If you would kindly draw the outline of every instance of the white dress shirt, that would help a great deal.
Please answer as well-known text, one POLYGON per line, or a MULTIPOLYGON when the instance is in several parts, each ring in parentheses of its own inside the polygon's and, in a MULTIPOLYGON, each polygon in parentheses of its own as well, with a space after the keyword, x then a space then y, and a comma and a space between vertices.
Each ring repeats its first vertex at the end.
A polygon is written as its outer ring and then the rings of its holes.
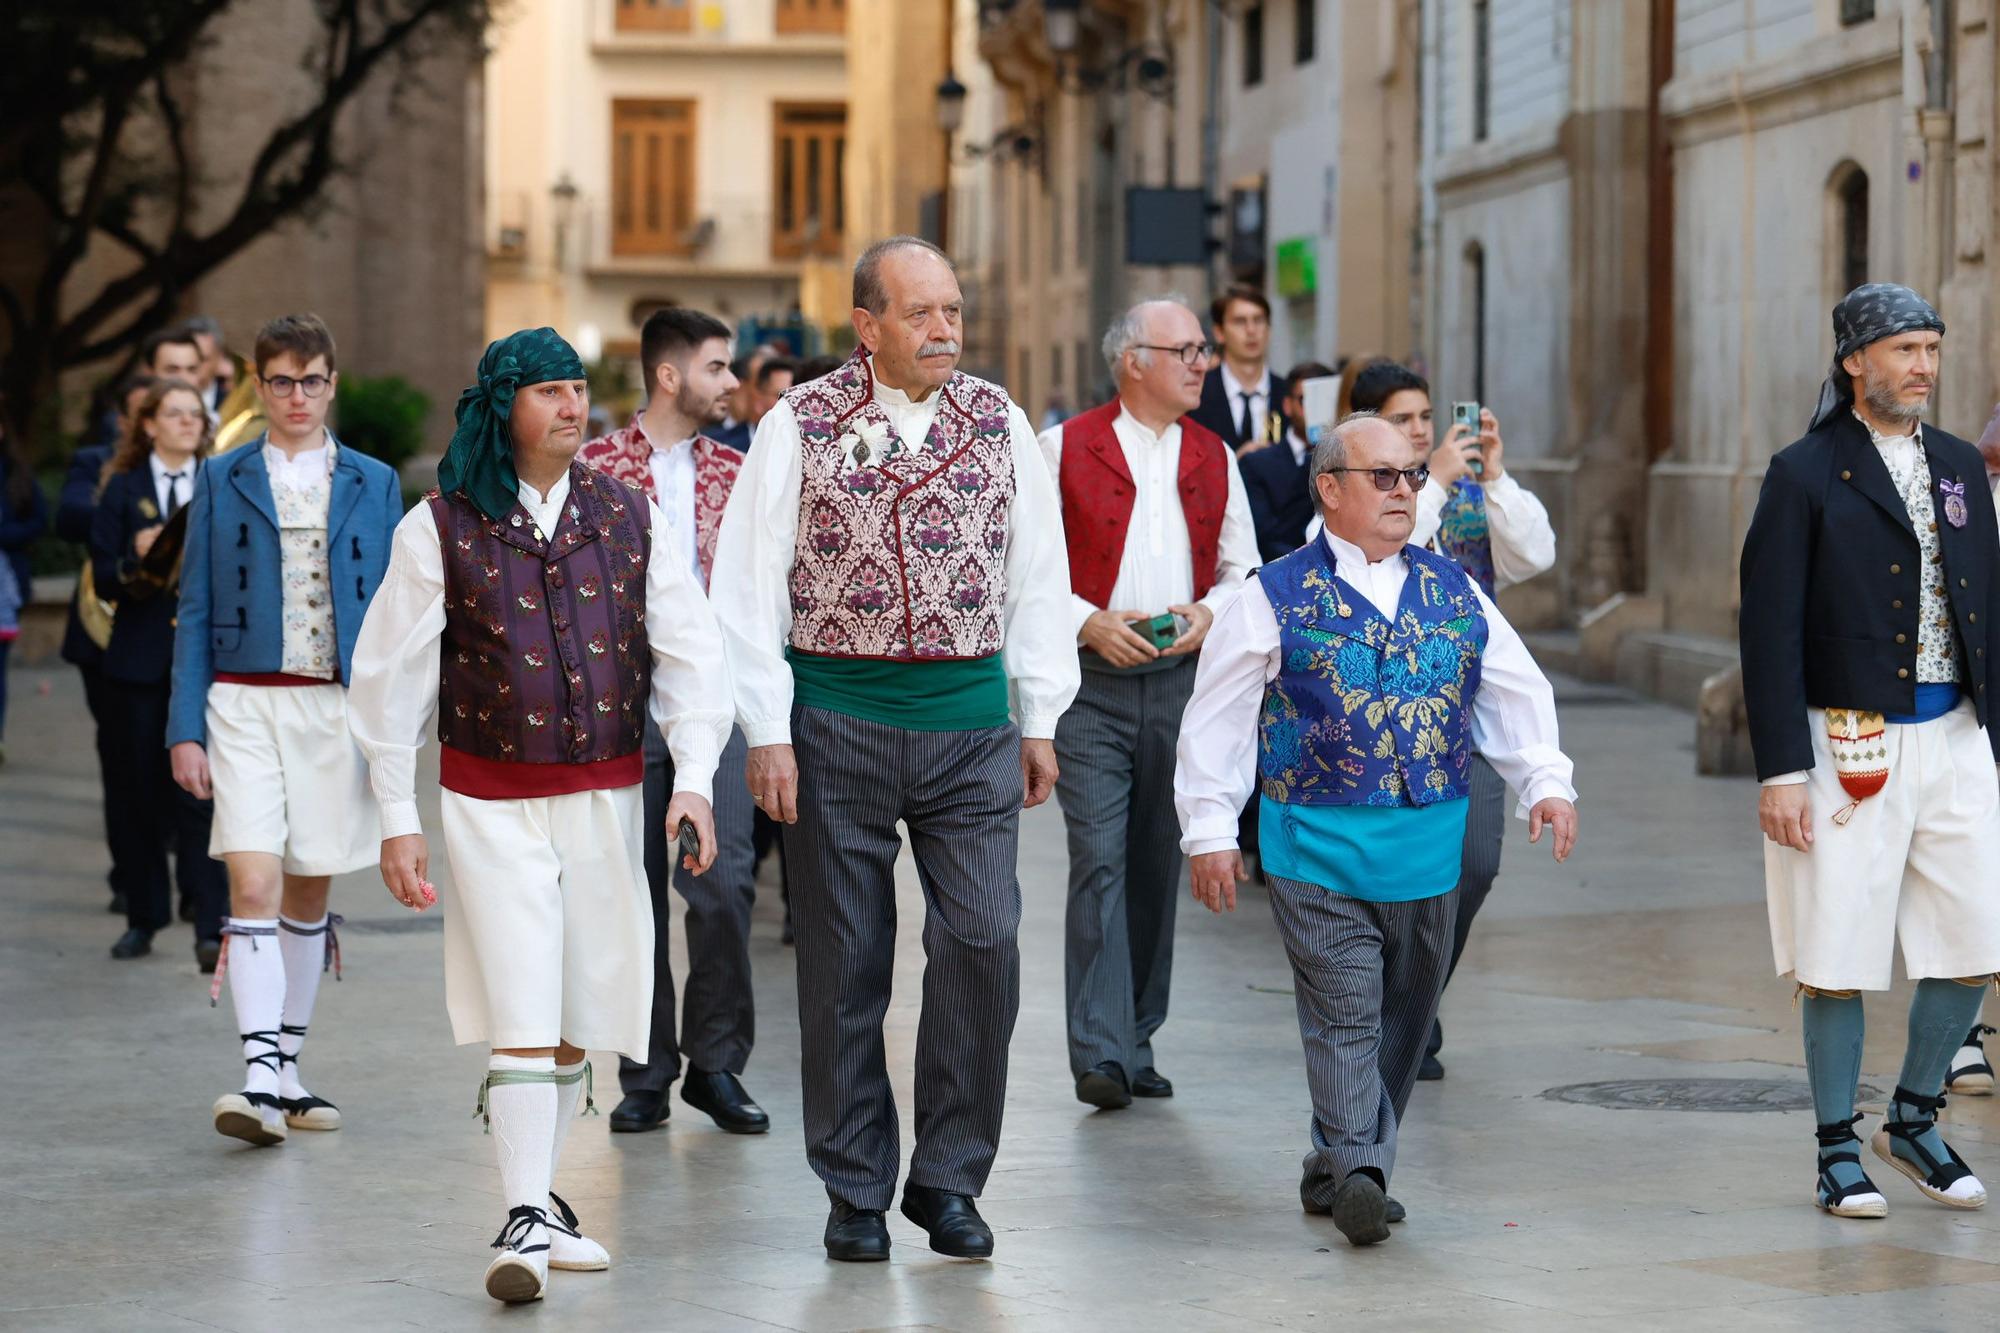
POLYGON ((160 515, 164 518, 169 512, 184 507, 191 498, 194 473, 199 465, 198 460, 192 457, 181 463, 177 469, 170 469, 157 452, 152 452, 147 455, 160 515))
MULTIPOLYGON (((1137 491, 1119 566, 1106 609, 1071 591, 1071 626, 1079 636, 1085 622, 1100 609, 1130 610, 1155 615, 1191 601, 1194 584, 1191 547, 1178 482, 1183 428, 1176 420, 1157 434, 1122 407, 1111 424, 1137 491)), ((1236 460, 1225 448, 1227 491, 1214 584, 1200 602, 1216 613, 1249 571, 1260 564, 1253 523, 1236 460)), ((1041 434, 1039 444, 1059 491, 1063 428, 1059 425, 1041 434)))
POLYGON ((1310 443, 1296 431, 1288 428, 1286 432, 1285 441, 1292 453, 1295 465, 1302 467, 1306 465, 1311 449, 1310 443))
POLYGON ((651 447, 649 463, 658 505, 686 566, 698 570, 699 564, 695 501, 696 474, 693 435, 666 447, 654 442, 641 415, 637 424, 651 447))
MULTIPOLYGON (((395 532, 388 571, 368 610, 355 648, 347 708, 350 730, 369 765, 385 838, 422 832, 415 797, 415 758, 435 713, 440 685, 441 638, 445 625, 443 557, 430 505, 419 503, 404 516, 395 532)), ((653 540, 647 571, 645 625, 652 656, 650 716, 661 728, 674 762, 675 789, 709 798, 716 763, 730 731, 731 693, 718 629, 700 586, 663 531, 665 519, 649 501, 653 540)), ((521 482, 518 497, 545 536, 554 532, 571 488, 566 472, 544 496, 521 482)))
MULTIPOLYGON (((1205 641, 1177 747, 1175 802, 1183 833, 1182 848, 1190 856, 1235 848, 1239 814, 1256 786, 1259 712, 1267 683, 1280 674, 1280 632, 1262 582, 1251 578, 1224 608, 1205 641)), ((1575 801, 1572 761, 1561 752, 1552 688, 1517 633, 1488 598, 1474 585, 1489 631, 1471 718, 1473 746, 1519 794, 1518 817, 1549 796, 1575 801)), ((1371 564, 1359 548, 1331 534, 1322 535, 1334 556, 1337 575, 1393 621, 1409 570, 1408 558, 1402 551, 1371 564)))
POLYGON ((1225 360, 1221 366, 1221 380, 1225 393, 1230 420, 1240 426, 1243 416, 1243 397, 1248 396, 1253 434, 1239 443, 1252 443, 1257 440, 1267 438, 1268 420, 1272 407, 1266 388, 1271 378, 1267 369, 1253 384, 1246 385, 1237 379, 1225 360))
MULTIPOLYGON (((789 403, 782 400, 763 418, 723 515, 709 591, 719 612, 736 694, 738 719, 751 747, 789 743, 794 680, 784 654, 792 623, 789 581, 795 558, 802 479, 799 427, 789 403)), ((1007 517, 1008 543, 1004 564, 1007 589, 1003 617, 1003 662, 1014 689, 1014 713, 1024 738, 1051 740, 1080 683, 1080 669, 1069 608, 1070 589, 1059 498, 1027 420, 1017 405, 1009 405, 1015 491, 1007 517)), ((931 428, 940 395, 935 391, 920 402, 876 380, 873 394, 907 447, 919 447, 931 428)))

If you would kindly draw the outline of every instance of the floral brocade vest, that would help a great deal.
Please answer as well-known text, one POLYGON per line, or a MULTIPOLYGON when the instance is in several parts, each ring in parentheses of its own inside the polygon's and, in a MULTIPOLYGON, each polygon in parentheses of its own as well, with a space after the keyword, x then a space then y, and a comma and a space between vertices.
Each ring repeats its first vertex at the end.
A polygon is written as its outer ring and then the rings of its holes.
POLYGON ((1257 572, 1279 625, 1281 670, 1266 688, 1259 721, 1260 785, 1264 797, 1285 805, 1421 806, 1465 797, 1471 746, 1471 711, 1488 631, 1472 582, 1453 560, 1412 546, 1405 549, 1410 568, 1394 623, 1337 576, 1326 543, 1317 540, 1257 572))
POLYGON ((571 490, 556 529, 545 541, 524 507, 518 504, 503 522, 489 519, 461 494, 428 496, 442 547, 446 622, 442 637, 438 735, 445 746, 480 758, 505 763, 585 765, 637 754, 646 724, 651 660, 645 624, 646 588, 651 532, 644 498, 624 483, 574 462, 569 473, 571 490))
POLYGON ((793 618, 790 643, 795 650, 826 656, 902 661, 937 661, 988 657, 1002 649, 1008 516, 1016 487, 1007 395, 996 387, 960 372, 943 385, 934 421, 921 446, 906 448, 874 395, 870 365, 858 355, 833 373, 792 389, 786 396, 799 425, 801 444, 800 521, 789 588, 793 618))

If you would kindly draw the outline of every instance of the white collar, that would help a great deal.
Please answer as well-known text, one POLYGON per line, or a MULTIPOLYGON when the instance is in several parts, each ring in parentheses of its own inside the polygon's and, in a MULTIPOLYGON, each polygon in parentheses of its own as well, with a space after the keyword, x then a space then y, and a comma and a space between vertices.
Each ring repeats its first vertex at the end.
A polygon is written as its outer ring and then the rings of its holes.
POLYGON ((1259 375, 1254 385, 1246 385, 1237 379, 1225 360, 1221 365, 1221 374, 1224 387, 1229 396, 1233 400, 1243 393, 1261 397, 1266 396, 1265 388, 1269 375, 1268 368, 1259 375))
POLYGON ((943 391, 942 386, 934 390, 920 402, 912 399, 905 391, 886 384, 875 375, 873 359, 871 355, 867 360, 876 400, 887 410, 899 413, 915 411, 935 411, 943 391))
POLYGON ((642 413, 634 417, 634 423, 654 454, 672 454, 684 448, 691 448, 697 435, 690 435, 685 438, 671 444, 663 445, 653 440, 642 413))
POLYGON ((1881 433, 1857 411, 1851 409, 1853 416, 1864 428, 1873 443, 1879 447, 1890 447, 1905 444, 1921 444, 1922 420, 1916 421, 1908 434, 1896 435, 1885 435, 1881 433))
POLYGON ((1285 435, 1285 442, 1292 452, 1296 462, 1302 462, 1310 459, 1312 448, 1311 443, 1288 426, 1285 435))
MULTIPOLYGON (((147 457, 156 486, 168 477, 169 469, 157 451, 149 451, 147 457)), ((179 480, 190 480, 200 461, 197 456, 189 458, 178 470, 179 480)))
POLYGON ((1370 562, 1360 547, 1339 537, 1328 528, 1323 527, 1322 534, 1330 552, 1334 557, 1337 571, 1342 563, 1363 569, 1369 569, 1387 564, 1391 561, 1401 562, 1407 560, 1404 551, 1400 549, 1379 561, 1370 562))
POLYGON ((569 470, 565 470, 544 496, 523 479, 517 479, 518 497, 523 505, 531 511, 538 511, 559 507, 568 496, 570 485, 569 470))
POLYGON ((1178 420, 1169 423, 1164 430, 1156 432, 1141 421, 1131 412, 1121 399, 1119 412, 1114 420, 1114 426, 1121 423, 1129 430, 1135 433, 1143 444, 1159 444, 1166 440, 1169 434, 1178 432, 1179 425, 1178 420))

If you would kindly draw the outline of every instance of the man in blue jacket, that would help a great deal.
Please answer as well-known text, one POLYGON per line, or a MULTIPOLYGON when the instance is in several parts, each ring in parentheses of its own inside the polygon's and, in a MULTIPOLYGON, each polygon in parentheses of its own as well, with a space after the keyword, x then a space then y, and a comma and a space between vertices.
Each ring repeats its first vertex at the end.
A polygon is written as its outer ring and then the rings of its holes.
POLYGON ((268 433, 211 461, 197 476, 186 535, 167 738, 177 783, 216 804, 210 852, 229 866, 231 908, 212 1000, 228 975, 246 1063, 245 1087, 214 1104, 216 1130, 257 1145, 282 1143, 289 1129, 338 1129, 338 1109, 305 1091, 297 1062, 323 968, 339 959, 326 902, 331 876, 376 863, 380 828, 363 761, 347 730, 345 683, 363 616, 386 571, 392 533, 403 512, 395 471, 338 443, 325 425, 337 388, 334 339, 318 317, 308 314, 275 318, 257 336, 253 362, 268 433))

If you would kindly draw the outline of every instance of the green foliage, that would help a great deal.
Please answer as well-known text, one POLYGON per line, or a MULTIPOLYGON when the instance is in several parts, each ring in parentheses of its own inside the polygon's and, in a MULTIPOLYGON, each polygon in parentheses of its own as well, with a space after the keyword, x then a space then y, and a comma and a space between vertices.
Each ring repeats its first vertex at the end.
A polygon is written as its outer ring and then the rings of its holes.
POLYGON ((585 366, 592 406, 604 409, 615 425, 622 425, 639 404, 640 394, 635 360, 630 357, 606 355, 585 366))
POLYGON ((342 380, 337 393, 335 433, 341 441, 399 470, 425 448, 424 426, 430 407, 430 397, 398 375, 342 380))

